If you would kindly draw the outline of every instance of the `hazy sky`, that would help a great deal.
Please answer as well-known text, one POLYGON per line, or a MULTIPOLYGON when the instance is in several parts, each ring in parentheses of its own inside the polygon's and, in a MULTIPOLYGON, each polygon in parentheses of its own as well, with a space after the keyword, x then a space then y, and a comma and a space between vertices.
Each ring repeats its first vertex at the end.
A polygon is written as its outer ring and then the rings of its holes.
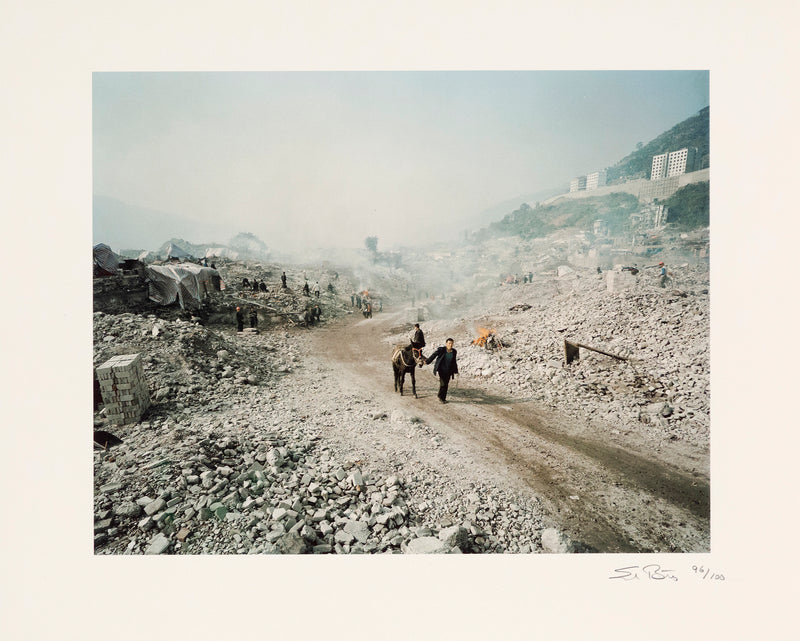
POLYGON ((380 248, 441 238, 486 208, 513 197, 567 184, 572 177, 604 168, 709 104, 709 75, 707 71, 493 72, 452 72, 99 73, 93 74, 93 192, 135 205, 206 222, 223 221, 232 233, 251 230, 272 247, 361 246, 366 235, 378 235, 380 248))

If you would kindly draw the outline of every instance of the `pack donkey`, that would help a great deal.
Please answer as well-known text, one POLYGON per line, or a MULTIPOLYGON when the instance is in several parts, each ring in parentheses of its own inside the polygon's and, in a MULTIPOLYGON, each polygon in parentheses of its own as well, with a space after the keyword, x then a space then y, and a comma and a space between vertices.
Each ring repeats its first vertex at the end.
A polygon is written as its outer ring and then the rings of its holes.
POLYGON ((410 345, 404 346, 396 345, 393 352, 392 358, 392 362, 394 374, 394 385, 395 391, 399 391, 402 397, 405 376, 408 372, 411 377, 413 397, 418 398, 416 391, 415 380, 415 369, 418 364, 421 368, 425 363, 424 358, 420 349, 416 349, 410 345))

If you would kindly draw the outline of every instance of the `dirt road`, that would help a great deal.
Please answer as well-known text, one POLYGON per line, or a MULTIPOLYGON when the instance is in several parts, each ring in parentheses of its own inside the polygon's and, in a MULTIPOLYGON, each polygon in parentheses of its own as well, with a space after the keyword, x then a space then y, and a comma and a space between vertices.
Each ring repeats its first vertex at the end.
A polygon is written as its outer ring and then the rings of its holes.
MULTIPOLYGON (((403 319, 387 310, 368 320, 356 315, 334 321, 308 334, 317 366, 333 371, 339 383, 368 392, 387 406, 411 411, 457 444, 447 462, 466 475, 475 459, 510 487, 536 495, 556 526, 571 537, 577 550, 603 552, 707 552, 710 548, 710 501, 708 452, 680 443, 647 441, 630 433, 610 436, 610 429, 596 434, 591 427, 548 410, 529 399, 506 397, 476 382, 451 384, 447 405, 439 404, 436 397, 438 386, 429 366, 416 370, 418 399, 411 396, 411 381, 406 378, 406 397, 394 393, 390 361, 391 346, 384 340, 403 319)), ((385 439, 397 438, 387 431, 385 439)))

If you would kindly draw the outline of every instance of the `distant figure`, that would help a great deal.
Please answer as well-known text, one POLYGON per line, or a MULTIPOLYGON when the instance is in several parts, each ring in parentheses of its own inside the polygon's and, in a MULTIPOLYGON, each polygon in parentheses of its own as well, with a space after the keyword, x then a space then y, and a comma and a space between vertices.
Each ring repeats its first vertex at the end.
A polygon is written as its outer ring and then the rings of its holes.
POLYGON ((667 271, 664 262, 660 262, 659 265, 660 269, 659 276, 659 284, 661 288, 665 288, 668 280, 667 271))
POLYGON ((445 343, 445 346, 437 348, 426 360, 428 364, 435 360, 433 372, 435 376, 438 372, 440 386, 438 396, 440 403, 447 403, 446 397, 450 378, 458 374, 458 370, 456 357, 457 351, 453 348, 454 342, 452 338, 448 338, 445 343))
POLYGON ((600 265, 599 267, 598 265, 596 269, 598 274, 601 274, 602 272, 601 267, 600 269, 600 265))
POLYGON ((303 292, 305 296, 309 296, 310 295, 310 291, 309 286, 307 280, 304 284, 303 288, 303 292))
POLYGON ((318 281, 316 281, 314 287, 314 293, 317 298, 320 296, 320 287, 318 281))
POLYGON ((259 287, 260 291, 264 292, 268 292, 265 281, 261 281, 259 285, 259 287))
POLYGON ((255 307, 251 307, 249 313, 250 328, 256 328, 258 323, 258 319, 257 310, 255 307))
POLYGON ((362 306, 362 300, 360 294, 356 294, 356 306, 360 309, 362 306))
POLYGON ((328 283, 327 288, 328 292, 332 294, 334 293, 334 288, 332 283, 328 283))
POLYGON ((255 278, 252 283, 253 287, 253 291, 258 292, 259 290, 259 284, 257 280, 255 278))
POLYGON ((248 279, 245 276, 242 281, 242 286, 245 287, 250 287, 250 283, 248 279))
POLYGON ((317 323, 320 321, 321 314, 321 310, 319 305, 315 305, 312 311, 313 316, 314 318, 314 322, 317 323))
POLYGON ((282 272, 281 280, 282 284, 282 288, 284 288, 284 290, 287 286, 287 281, 285 272, 286 271, 282 272))
POLYGON ((426 345, 423 331, 422 331, 418 322, 414 326, 415 330, 411 342, 412 347, 416 349, 420 349, 426 345))
POLYGON ((351 307, 354 307, 355 305, 355 294, 353 293, 351 293, 350 297, 351 303, 351 307))
POLYGON ((532 283, 532 272, 529 272, 528 277, 529 284, 530 283, 532 283))
POLYGON ((243 326, 244 320, 242 310, 241 312, 241 307, 236 307, 236 314, 237 332, 243 332, 243 326))

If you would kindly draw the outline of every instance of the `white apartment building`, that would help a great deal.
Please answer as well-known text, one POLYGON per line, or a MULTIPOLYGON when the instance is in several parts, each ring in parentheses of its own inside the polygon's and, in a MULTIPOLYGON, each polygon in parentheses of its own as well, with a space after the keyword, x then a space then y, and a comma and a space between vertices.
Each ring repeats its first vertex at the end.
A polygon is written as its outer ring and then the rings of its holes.
POLYGON ((570 181, 570 192, 585 190, 587 185, 587 176, 582 176, 574 178, 570 181))
POLYGON ((586 190, 591 190, 596 189, 600 186, 604 186, 606 183, 606 170, 600 170, 587 175, 586 178, 586 190))
POLYGON ((651 180, 658 180, 666 176, 668 153, 653 156, 652 160, 651 175, 651 180))
POLYGON ((697 149, 684 148, 683 149, 658 155, 652 157, 651 180, 658 180, 667 177, 672 177, 681 175, 694 170, 695 157, 697 149))
POLYGON ((680 150, 669 153, 666 176, 669 177, 681 175, 693 170, 696 150, 694 149, 685 148, 680 150))

